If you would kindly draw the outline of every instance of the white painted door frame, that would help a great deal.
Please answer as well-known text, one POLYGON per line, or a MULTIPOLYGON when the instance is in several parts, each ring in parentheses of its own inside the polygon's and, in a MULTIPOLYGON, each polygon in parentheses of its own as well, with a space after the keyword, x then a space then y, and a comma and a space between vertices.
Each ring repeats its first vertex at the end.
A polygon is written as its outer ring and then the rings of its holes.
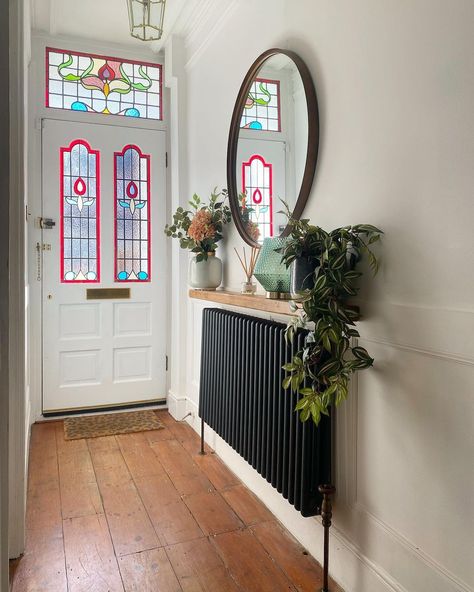
MULTIPOLYGON (((10 0, 10 178, 9 249, 1 252, 9 252, 9 322, 10 326, 9 343, 9 393, 10 397, 8 417, 9 421, 8 516, 8 557, 17 557, 24 551, 24 545, 27 455, 29 420, 26 402, 27 399, 25 365, 26 354, 25 350, 27 305, 27 283, 25 269, 25 236, 26 232, 25 215, 25 172, 25 123, 26 117, 25 100, 25 64, 29 57, 25 53, 25 40, 29 39, 25 25, 29 19, 25 18, 26 2, 10 0)), ((6 481, 2 472, 2 482, 6 481)), ((0 572, 5 573, 2 566, 0 572)), ((6 571, 8 580, 8 565, 6 571)))
MULTIPOLYGON (((10 287, 8 277, 9 227, 8 222, 5 232, 0 233, 0 277, 8 279, 0 282, 0 478, 0 592, 6 592, 8 588, 8 556, 9 512, 8 508, 9 494, 8 488, 11 477, 9 473, 9 444, 8 439, 10 394, 9 385, 9 345, 8 341, 9 321, 9 291, 10 287)), ((1 3, 0 8, 0 70, 6 74, 6 92, 0 94, 0 133, 2 138, 8 138, 10 131, 10 101, 9 96, 10 86, 13 81, 9 59, 9 3, 1 3)), ((2 195, 8 197, 0 202, 0 217, 9 221, 9 205, 13 200, 14 195, 13 188, 10 178, 10 160, 8 152, 0 161, 0 188, 2 195)))
MULTIPOLYGON (((42 354, 41 347, 41 282, 37 281, 37 264, 35 254, 36 242, 41 243, 41 231, 34 221, 41 216, 41 122, 43 118, 78 122, 99 123, 103 125, 161 130, 167 133, 167 151, 169 151, 168 125, 169 101, 168 93, 163 85, 164 103, 163 121, 157 121, 120 117, 109 117, 98 114, 73 112, 56 109, 49 109, 44 106, 44 53, 47 46, 107 55, 115 55, 125 58, 163 63, 162 57, 149 51, 139 51, 123 46, 103 45, 93 42, 77 39, 54 38, 35 34, 32 41, 33 47, 29 79, 29 102, 30 106, 28 127, 31 133, 29 144, 29 152, 28 181, 30 189, 29 194, 29 239, 28 243, 30 288, 30 321, 29 326, 31 334, 30 364, 31 418, 32 422, 42 418, 41 401, 42 372, 41 367, 42 354)), ((169 169, 167 169, 167 203, 169 203, 170 188, 169 169)), ((165 278, 168 286, 170 278, 165 278)))
MULTIPOLYGON (((43 244, 49 244, 42 257, 43 320, 43 413, 124 406, 162 401, 166 398, 166 373, 167 261, 163 256, 166 246, 163 230, 166 220, 165 132, 140 128, 127 128, 43 119, 43 215, 57 221, 53 229, 43 229, 43 244), (96 153, 97 197, 97 237, 98 275, 101 279, 97 283, 63 282, 60 267, 62 250, 59 189, 61 151, 81 139, 96 153), (114 232, 114 175, 116 155, 131 144, 143 151, 140 176, 145 175, 145 163, 148 158, 148 193, 145 198, 143 183, 137 180, 141 197, 149 200, 146 209, 141 211, 139 201, 131 219, 136 221, 143 211, 150 225, 151 236, 147 233, 151 268, 147 268, 151 281, 118 282, 113 268, 116 254, 114 232), (129 299, 119 300, 112 298, 88 301, 86 295, 87 288, 130 289, 129 299)), ((87 217, 94 203, 86 201, 81 212, 87 217)), ((78 208, 73 204, 69 215, 82 216, 78 208)), ((87 169, 83 167, 82 174, 87 176, 87 169)), ((141 232, 146 222, 140 222, 141 232)), ((71 244, 65 240, 64 248, 71 244)))

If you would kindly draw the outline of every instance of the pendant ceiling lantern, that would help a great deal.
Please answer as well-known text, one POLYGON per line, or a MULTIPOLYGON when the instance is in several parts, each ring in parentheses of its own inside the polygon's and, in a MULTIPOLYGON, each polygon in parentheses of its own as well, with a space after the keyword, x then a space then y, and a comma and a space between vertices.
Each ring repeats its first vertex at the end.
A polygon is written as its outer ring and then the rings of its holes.
POLYGON ((130 32, 132 36, 143 41, 150 41, 159 40, 162 35, 166 0, 127 0, 129 14, 130 32))

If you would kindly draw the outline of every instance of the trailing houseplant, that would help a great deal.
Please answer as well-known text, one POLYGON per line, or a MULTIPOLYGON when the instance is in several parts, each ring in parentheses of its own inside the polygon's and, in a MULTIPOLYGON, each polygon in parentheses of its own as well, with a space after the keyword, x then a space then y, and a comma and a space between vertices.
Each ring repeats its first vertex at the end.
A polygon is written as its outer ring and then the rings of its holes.
POLYGON ((189 276, 189 282, 192 287, 203 289, 214 289, 220 285, 222 278, 222 262, 215 255, 218 243, 223 237, 223 227, 231 221, 231 212, 229 207, 226 203, 227 194, 225 190, 218 192, 216 187, 211 194, 207 204, 195 193, 189 203, 191 210, 179 206, 173 216, 173 223, 165 226, 165 234, 170 237, 178 239, 181 248, 189 250, 196 255, 190 260, 189 276))
POLYGON ((306 219, 296 221, 289 217, 290 235, 281 252, 283 262, 288 266, 303 256, 314 264, 311 287, 302 291, 298 299, 299 308, 294 302, 295 315, 288 324, 286 335, 290 342, 300 326, 309 330, 302 348, 294 355, 292 361, 283 367, 287 374, 283 381, 283 388, 290 388, 300 396, 296 405, 302 421, 313 420, 315 424, 319 423, 322 415, 328 415, 330 406, 339 404, 347 398, 349 378, 354 372, 371 367, 374 361, 365 348, 353 344, 351 340, 360 336, 354 324, 359 315, 346 301, 358 293, 356 282, 364 274, 356 268, 363 255, 367 257, 374 274, 378 271, 378 261, 370 246, 380 239, 383 232, 374 226, 367 224, 342 227, 329 232, 312 224, 306 219))

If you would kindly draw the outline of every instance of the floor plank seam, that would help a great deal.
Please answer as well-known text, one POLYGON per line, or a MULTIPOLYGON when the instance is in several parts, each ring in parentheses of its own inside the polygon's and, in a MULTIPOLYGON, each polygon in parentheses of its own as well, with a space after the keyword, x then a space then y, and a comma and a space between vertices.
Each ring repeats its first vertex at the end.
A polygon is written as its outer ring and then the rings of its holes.
POLYGON ((58 436, 58 431, 55 426, 54 436, 55 434, 55 440, 56 458, 57 468, 58 484, 60 507, 59 509, 60 513, 61 523, 62 541, 64 557, 64 565, 66 582, 67 588, 67 592, 69 592, 70 588, 68 571, 67 566, 66 548, 65 541, 64 523, 63 516, 63 506, 61 486, 61 477, 59 467, 59 459, 58 436))
MULTIPOLYGON (((122 584, 123 591, 125 592, 126 588, 121 569, 120 568, 120 563, 119 558, 112 535, 108 518, 104 502, 103 494, 102 493, 97 476, 96 467, 94 463, 94 459, 90 447, 88 439, 85 439, 86 443, 86 446, 90 456, 93 470, 98 490, 105 519, 110 539, 114 553, 114 556, 116 561, 118 573, 122 584)), ((116 437, 112 436, 114 439, 116 437)))

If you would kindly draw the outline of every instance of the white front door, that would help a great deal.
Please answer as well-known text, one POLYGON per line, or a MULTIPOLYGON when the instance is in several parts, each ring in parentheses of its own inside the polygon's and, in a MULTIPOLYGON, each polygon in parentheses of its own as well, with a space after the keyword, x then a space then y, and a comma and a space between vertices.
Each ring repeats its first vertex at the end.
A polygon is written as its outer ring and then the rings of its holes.
POLYGON ((49 120, 43 121, 42 241, 43 323, 43 412, 100 408, 161 400, 165 399, 166 379, 166 265, 164 228, 166 207, 165 178, 165 133, 161 131, 49 120))

